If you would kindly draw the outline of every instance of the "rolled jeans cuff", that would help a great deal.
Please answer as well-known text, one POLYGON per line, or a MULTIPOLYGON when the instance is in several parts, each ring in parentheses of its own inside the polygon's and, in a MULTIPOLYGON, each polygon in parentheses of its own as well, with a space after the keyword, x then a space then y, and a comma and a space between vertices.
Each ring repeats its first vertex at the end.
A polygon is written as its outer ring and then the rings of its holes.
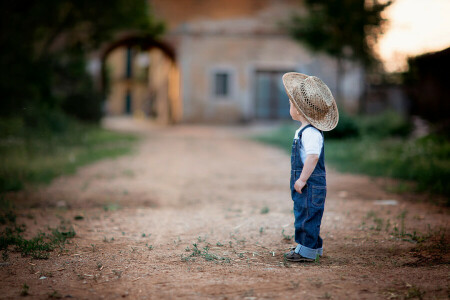
POLYGON ((316 259, 317 254, 318 255, 322 255, 323 251, 323 249, 322 248, 316 249, 314 249, 298 244, 294 251, 294 252, 299 254, 304 257, 312 259, 316 259))

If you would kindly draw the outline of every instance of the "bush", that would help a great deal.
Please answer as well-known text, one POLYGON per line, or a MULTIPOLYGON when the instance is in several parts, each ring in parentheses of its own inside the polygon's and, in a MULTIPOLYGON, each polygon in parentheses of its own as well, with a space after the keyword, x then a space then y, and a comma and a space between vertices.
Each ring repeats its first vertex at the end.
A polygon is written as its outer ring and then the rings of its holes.
POLYGON ((403 116, 393 111, 387 111, 380 114, 372 116, 361 116, 358 121, 360 130, 362 136, 369 136, 379 138, 384 138, 393 136, 402 137, 407 137, 411 132, 413 128, 412 123, 403 116))
POLYGON ((324 133, 325 138, 338 139, 348 138, 360 136, 358 125, 356 119, 351 117, 346 113, 344 111, 340 111, 339 114, 339 121, 335 129, 332 130, 324 133))

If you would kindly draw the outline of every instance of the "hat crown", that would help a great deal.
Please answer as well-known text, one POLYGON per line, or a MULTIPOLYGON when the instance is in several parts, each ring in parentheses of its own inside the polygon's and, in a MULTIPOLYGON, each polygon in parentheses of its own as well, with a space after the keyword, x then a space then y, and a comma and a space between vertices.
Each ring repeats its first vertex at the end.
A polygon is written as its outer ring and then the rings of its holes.
POLYGON ((338 122, 339 116, 335 100, 329 88, 322 80, 317 77, 295 72, 288 72, 283 75, 283 83, 290 100, 295 106, 308 120, 312 125, 321 130, 327 131, 335 128, 338 122))
POLYGON ((300 84, 294 86, 293 91, 297 99, 302 99, 306 105, 306 110, 305 112, 316 117, 321 117, 326 114, 331 107, 333 103, 333 97, 330 90, 322 80, 317 77, 313 76, 308 76, 305 80, 301 81, 300 84))

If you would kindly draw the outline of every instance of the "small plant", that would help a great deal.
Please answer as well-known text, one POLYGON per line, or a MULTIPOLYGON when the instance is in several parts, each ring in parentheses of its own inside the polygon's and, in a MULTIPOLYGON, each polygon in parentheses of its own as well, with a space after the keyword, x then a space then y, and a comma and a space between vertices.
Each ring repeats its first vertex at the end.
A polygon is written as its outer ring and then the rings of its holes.
POLYGON ((260 212, 261 214, 265 214, 269 213, 269 208, 266 206, 262 208, 260 212))
POLYGON ((320 255, 318 254, 316 254, 316 257, 314 262, 317 264, 320 264, 320 255))
POLYGON ((218 242, 217 241, 216 246, 220 247, 224 246, 222 243, 218 242))
POLYGON ((97 248, 96 250, 96 245, 95 244, 91 244, 92 252, 96 252, 97 248))
POLYGON ((262 227, 260 227, 259 232, 261 234, 263 234, 264 230, 264 228, 262 227))
POLYGON ((116 276, 118 277, 116 278, 121 278, 122 274, 122 271, 118 270, 112 270, 113 274, 116 276))
POLYGON ((45 277, 49 277, 47 278, 53 277, 53 273, 48 271, 41 271, 40 273, 40 277, 44 276, 45 277))
POLYGON ((5 249, 2 253, 2 257, 3 261, 7 261, 9 259, 9 255, 7 249, 5 249))
POLYGON ((148 245, 148 244, 147 242, 146 246, 148 249, 149 250, 153 250, 154 246, 153 248, 153 245, 148 245))
POLYGON ((110 243, 114 241, 114 237, 113 237, 109 239, 105 236, 104 235, 103 242, 108 243, 110 243))
POLYGON ((284 240, 289 241, 294 238, 295 235, 287 235, 286 236, 285 231, 283 228, 282 232, 281 232, 284 239, 284 240))
POLYGON ((29 294, 29 287, 25 282, 22 287, 20 295, 23 296, 28 296, 29 294))
POLYGON ((203 257, 205 260, 210 261, 221 261, 228 262, 232 261, 228 258, 218 256, 209 252, 209 248, 210 247, 206 246, 201 250, 199 249, 197 244, 195 242, 192 249, 186 248, 186 251, 192 251, 191 255, 185 258, 182 254, 181 257, 182 261, 188 261, 196 257, 203 257))
POLYGON ((58 291, 54 290, 53 291, 53 292, 48 295, 49 298, 60 299, 62 298, 62 296, 58 291))
POLYGON ((410 285, 405 296, 405 299, 415 299, 413 298, 423 299, 423 297, 425 293, 425 291, 422 291, 419 287, 412 285, 410 285))
POLYGON ((110 211, 115 211, 121 208, 121 206, 119 204, 115 203, 108 203, 103 206, 103 208, 105 212, 110 211))
POLYGON ((96 265, 98 270, 101 271, 103 268, 103 266, 101 262, 97 262, 96 265))

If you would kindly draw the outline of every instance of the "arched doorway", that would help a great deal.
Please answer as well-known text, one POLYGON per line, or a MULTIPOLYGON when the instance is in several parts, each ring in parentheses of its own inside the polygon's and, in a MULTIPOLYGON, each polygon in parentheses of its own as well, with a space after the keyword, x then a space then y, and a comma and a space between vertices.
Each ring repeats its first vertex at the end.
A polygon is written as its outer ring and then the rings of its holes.
POLYGON ((181 121, 182 115, 182 105, 180 97, 180 77, 174 50, 166 43, 149 38, 132 35, 125 35, 113 42, 102 47, 97 54, 97 58, 100 63, 99 77, 99 86, 102 90, 105 98, 105 114, 110 115, 131 115, 138 118, 148 118, 162 124, 169 124, 181 121))

